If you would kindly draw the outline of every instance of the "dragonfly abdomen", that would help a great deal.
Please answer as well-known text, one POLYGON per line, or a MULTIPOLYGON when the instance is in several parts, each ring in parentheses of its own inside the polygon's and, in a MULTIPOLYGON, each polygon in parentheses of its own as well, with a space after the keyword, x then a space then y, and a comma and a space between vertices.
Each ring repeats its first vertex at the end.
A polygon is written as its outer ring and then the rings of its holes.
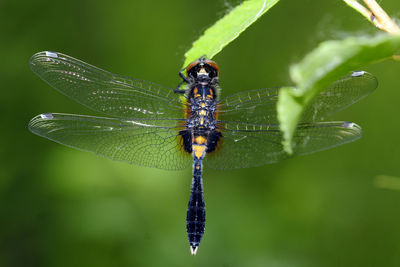
POLYGON ((187 217, 187 230, 189 242, 192 254, 196 254, 199 245, 203 236, 205 228, 205 204, 203 195, 202 176, 202 160, 206 154, 207 146, 207 136, 202 135, 198 134, 196 136, 193 132, 192 142, 193 141, 192 147, 193 159, 194 160, 193 167, 193 176, 190 199, 188 204, 187 217))
POLYGON ((199 245, 203 236, 205 228, 205 204, 203 196, 202 173, 202 158, 195 158, 193 168, 193 177, 191 189, 191 194, 190 199, 188 204, 187 217, 187 230, 190 247, 192 254, 196 254, 199 245))

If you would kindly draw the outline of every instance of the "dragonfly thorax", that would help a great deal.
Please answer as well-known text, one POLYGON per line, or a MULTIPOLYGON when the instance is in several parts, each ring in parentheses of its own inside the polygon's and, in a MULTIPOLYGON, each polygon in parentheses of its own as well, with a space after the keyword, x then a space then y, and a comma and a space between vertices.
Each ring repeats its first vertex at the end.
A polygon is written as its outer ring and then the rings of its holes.
POLYGON ((192 99, 191 104, 191 110, 190 115, 187 122, 187 128, 193 130, 203 129, 204 130, 214 130, 216 127, 216 114, 215 116, 216 108, 216 102, 209 99, 192 99))

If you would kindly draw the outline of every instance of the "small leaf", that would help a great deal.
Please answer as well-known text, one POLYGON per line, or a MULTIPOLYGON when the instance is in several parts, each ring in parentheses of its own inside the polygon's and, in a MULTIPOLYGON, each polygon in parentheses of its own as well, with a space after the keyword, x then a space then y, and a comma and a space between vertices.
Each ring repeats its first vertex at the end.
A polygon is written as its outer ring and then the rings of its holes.
POLYGON ((283 132, 283 144, 285 151, 289 154, 293 154, 291 143, 292 134, 295 130, 301 114, 303 109, 303 105, 295 95, 292 87, 285 87, 280 89, 279 93, 279 97, 277 105, 278 118, 280 122, 280 127, 283 132), (286 116, 281 116, 282 113, 286 116), (285 125, 285 128, 281 127, 285 125))
POLYGON ((400 177, 389 176, 385 175, 379 175, 375 177, 375 183, 376 187, 385 189, 400 190, 400 177))
POLYGON ((316 49, 311 52, 299 63, 291 66, 290 71, 291 78, 296 84, 297 89, 295 90, 288 88, 280 92, 278 104, 278 118, 281 124, 281 129, 284 134, 284 146, 287 153, 293 152, 291 148, 292 138, 297 124, 303 111, 314 97, 322 90, 326 88, 337 79, 352 71, 367 65, 384 59, 391 58, 400 48, 400 35, 395 35, 381 34, 374 37, 352 37, 342 40, 327 41, 320 44, 316 49))
POLYGON ((276 4, 280 0, 247 0, 235 8, 230 12, 205 31, 203 35, 197 40, 193 44, 192 48, 185 53, 185 61, 183 67, 185 67, 193 61, 204 55, 211 59, 213 57, 232 41, 238 37, 242 32, 259 18, 267 11, 276 4))

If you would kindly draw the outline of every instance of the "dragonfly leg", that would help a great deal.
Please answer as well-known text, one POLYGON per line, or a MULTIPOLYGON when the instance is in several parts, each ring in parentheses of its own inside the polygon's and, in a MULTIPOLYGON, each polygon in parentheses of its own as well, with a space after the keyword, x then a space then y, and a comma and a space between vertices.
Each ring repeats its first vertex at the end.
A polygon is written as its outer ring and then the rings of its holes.
POLYGON ((190 82, 188 78, 182 73, 182 70, 181 72, 180 70, 179 75, 182 79, 184 82, 189 83, 190 82))
POLYGON ((182 79, 182 82, 180 83, 179 84, 174 90, 175 93, 183 94, 186 93, 186 90, 182 89, 180 89, 181 85, 185 83, 189 83, 190 82, 186 76, 182 73, 182 70, 181 72, 180 70, 179 75, 182 79))
POLYGON ((182 94, 186 93, 186 90, 184 89, 180 89, 181 85, 185 83, 187 81, 182 81, 182 82, 178 84, 178 86, 174 89, 174 93, 182 94))

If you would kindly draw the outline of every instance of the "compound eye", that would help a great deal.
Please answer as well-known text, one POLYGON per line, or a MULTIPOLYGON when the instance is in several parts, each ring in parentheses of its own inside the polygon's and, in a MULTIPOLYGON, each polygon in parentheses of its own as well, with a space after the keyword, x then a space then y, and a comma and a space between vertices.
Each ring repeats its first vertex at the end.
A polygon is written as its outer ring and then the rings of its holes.
POLYGON ((219 75, 219 68, 218 66, 214 61, 210 60, 206 60, 206 61, 205 63, 212 67, 216 72, 217 76, 219 75))
POLYGON ((197 60, 191 63, 187 66, 186 71, 187 76, 190 76, 191 70, 201 62, 198 60, 197 60))

